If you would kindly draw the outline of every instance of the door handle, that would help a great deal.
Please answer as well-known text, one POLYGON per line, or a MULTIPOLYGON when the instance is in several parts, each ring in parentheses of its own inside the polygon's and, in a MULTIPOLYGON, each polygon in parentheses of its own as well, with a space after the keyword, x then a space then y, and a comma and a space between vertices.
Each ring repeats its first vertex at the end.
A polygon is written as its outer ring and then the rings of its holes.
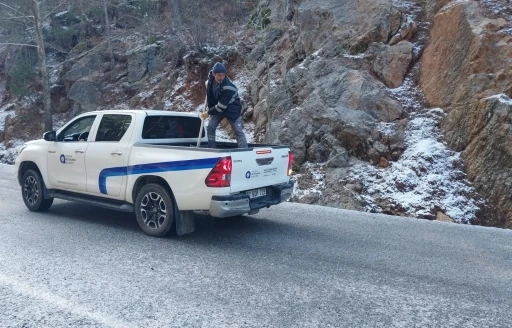
POLYGON ((116 155, 121 156, 123 153, 120 151, 113 151, 112 153, 111 151, 111 155, 116 155))
POLYGON ((79 153, 83 154, 85 151, 81 149, 77 149, 76 151, 75 149, 75 153, 79 153))

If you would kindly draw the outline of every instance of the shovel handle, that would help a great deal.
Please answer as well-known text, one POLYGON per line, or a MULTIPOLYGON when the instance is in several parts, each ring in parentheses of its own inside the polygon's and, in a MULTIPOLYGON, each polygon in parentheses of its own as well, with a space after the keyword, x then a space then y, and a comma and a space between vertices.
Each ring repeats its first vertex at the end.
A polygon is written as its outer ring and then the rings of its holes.
MULTIPOLYGON (((201 135, 203 131, 204 124, 204 120, 201 115, 200 117, 201 119, 201 124, 200 126, 198 138, 197 142, 196 147, 200 147, 201 137, 201 135)), ((204 113, 206 111, 207 105, 207 93, 206 91, 205 101, 203 109, 204 110, 200 113, 204 113)), ((208 84, 208 79, 205 83, 206 89, 208 84)))

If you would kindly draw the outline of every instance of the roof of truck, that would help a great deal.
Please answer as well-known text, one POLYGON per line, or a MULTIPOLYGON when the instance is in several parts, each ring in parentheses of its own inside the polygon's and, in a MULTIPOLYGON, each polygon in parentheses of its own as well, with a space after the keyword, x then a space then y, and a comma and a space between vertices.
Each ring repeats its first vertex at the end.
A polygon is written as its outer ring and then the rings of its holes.
POLYGON ((88 112, 86 113, 127 113, 144 114, 148 116, 164 115, 183 116, 198 117, 198 113, 194 112, 181 112, 161 110, 152 110, 132 109, 128 109, 124 110, 100 110, 88 112))

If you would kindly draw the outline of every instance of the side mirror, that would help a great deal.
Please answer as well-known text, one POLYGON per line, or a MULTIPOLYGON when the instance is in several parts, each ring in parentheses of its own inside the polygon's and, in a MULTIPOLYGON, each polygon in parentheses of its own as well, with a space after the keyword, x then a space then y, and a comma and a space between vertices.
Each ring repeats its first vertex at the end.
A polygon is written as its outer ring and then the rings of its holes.
POLYGON ((44 140, 49 141, 56 141, 56 131, 47 131, 49 132, 45 132, 43 135, 44 140))

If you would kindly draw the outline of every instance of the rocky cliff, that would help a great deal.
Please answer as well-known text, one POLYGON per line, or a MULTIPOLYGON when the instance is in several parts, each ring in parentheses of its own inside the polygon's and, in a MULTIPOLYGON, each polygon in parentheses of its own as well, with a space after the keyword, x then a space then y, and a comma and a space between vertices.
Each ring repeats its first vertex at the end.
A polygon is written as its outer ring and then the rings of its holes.
MULTIPOLYGON (((83 111, 105 108, 139 108, 193 111, 200 107, 204 98, 203 80, 214 61, 224 61, 243 98, 245 126, 251 140, 289 144, 294 152, 297 187, 293 201, 459 222, 501 225, 512 222, 512 204, 509 200, 512 183, 510 164, 511 150, 509 137, 512 88, 512 37, 510 1, 388 0, 261 0, 256 11, 249 12, 244 22, 259 23, 224 27, 204 25, 204 29, 222 31, 215 47, 195 42, 196 47, 184 46, 183 40, 189 35, 174 28, 164 28, 162 24, 173 12, 163 6, 150 34, 144 24, 123 20, 123 12, 134 9, 120 7, 110 11, 113 21, 111 52, 103 41, 105 37, 94 22, 82 21, 71 13, 55 15, 53 22, 81 32, 65 59, 50 55, 53 111, 56 125, 83 111)), ((12 149, 4 155, 4 161, 11 162, 19 142, 41 135, 39 85, 34 81, 32 96, 13 97, 0 77, 1 147, 12 149)), ((0 69, 7 77, 13 64, 12 52, 2 52, 0 69)), ((200 41, 197 33, 191 40, 200 41)))
POLYGON ((496 210, 495 219, 497 224, 512 224, 512 202, 510 196, 512 192, 512 141, 511 137, 512 91, 512 5, 509 1, 485 1, 481 4, 476 1, 456 1, 444 6, 435 14, 428 44, 421 62, 421 75, 420 82, 429 106, 442 108, 446 114, 442 121, 442 130, 449 145, 454 149, 462 153, 469 180, 474 182, 476 189, 485 196, 496 210))

